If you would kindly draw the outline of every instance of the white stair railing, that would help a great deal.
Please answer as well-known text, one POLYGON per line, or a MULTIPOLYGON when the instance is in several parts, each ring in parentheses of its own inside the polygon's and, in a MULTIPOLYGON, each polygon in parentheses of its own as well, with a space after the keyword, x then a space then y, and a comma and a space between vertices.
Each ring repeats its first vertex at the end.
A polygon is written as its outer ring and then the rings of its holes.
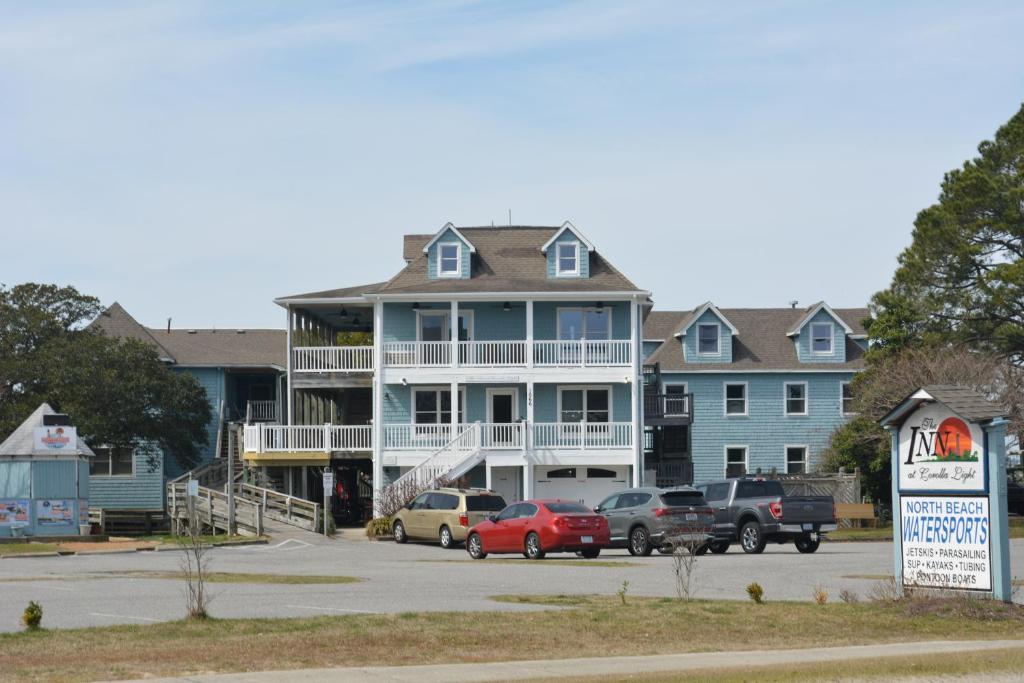
MULTIPOLYGON (((483 455, 481 444, 481 423, 474 423, 433 454, 391 483, 381 491, 382 506, 399 508, 425 489, 444 484, 468 471, 483 455)), ((386 513, 391 514, 395 510, 391 510, 386 513)))

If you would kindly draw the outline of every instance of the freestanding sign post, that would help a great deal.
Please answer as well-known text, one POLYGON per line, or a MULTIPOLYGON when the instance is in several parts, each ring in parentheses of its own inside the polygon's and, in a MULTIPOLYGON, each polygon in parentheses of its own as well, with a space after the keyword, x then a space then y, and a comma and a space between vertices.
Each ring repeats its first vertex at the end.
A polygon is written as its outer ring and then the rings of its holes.
POLYGON ((1011 586, 1007 521, 1005 452, 1005 419, 1001 408, 973 390, 952 386, 928 386, 916 391, 880 421, 892 436, 892 470, 894 571, 902 586, 988 593, 998 600, 1011 601, 1011 586))
POLYGON ((328 517, 331 513, 331 498, 333 494, 334 484, 334 472, 328 467, 323 472, 323 491, 324 495, 323 516, 323 533, 325 537, 328 535, 328 517))

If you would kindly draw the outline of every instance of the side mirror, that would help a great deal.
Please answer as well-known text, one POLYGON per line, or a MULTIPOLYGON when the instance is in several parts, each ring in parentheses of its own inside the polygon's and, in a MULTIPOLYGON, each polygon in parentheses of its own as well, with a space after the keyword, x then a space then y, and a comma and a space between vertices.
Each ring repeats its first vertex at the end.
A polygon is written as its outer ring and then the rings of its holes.
POLYGON ((602 512, 602 508, 600 505, 593 507, 593 511, 596 513, 598 513, 602 512))
POLYGON ((493 523, 497 521, 497 516, 495 515, 490 515, 487 517, 488 521, 489 521, 493 523))

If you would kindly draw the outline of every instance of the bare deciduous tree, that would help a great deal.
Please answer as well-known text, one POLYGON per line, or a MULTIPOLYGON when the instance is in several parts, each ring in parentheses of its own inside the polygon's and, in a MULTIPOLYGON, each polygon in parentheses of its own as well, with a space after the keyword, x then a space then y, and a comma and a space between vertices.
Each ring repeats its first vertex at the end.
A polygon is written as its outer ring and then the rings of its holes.
POLYGON ((677 596, 682 600, 689 600, 696 594, 696 576, 697 560, 699 556, 698 551, 705 545, 705 541, 679 536, 672 544, 672 562, 677 596))
POLYGON ((206 578, 208 573, 209 559, 206 555, 210 547, 203 543, 201 533, 202 529, 196 515, 192 515, 189 519, 184 533, 179 537, 178 542, 183 551, 181 566, 186 585, 186 597, 187 613, 189 618, 202 619, 208 616, 208 608, 211 598, 206 590, 206 578))

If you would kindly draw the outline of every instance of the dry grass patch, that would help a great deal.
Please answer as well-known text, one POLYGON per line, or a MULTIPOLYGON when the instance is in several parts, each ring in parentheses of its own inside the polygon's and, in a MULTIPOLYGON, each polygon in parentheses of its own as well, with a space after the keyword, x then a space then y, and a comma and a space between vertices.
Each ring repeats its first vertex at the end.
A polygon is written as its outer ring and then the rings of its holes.
MULTIPOLYGON (((617 596, 510 596, 501 601, 563 608, 524 612, 407 613, 396 615, 361 615, 291 619, 212 620, 0 635, 0 681, 79 681, 237 671, 280 670, 311 667, 469 662, 565 657, 564 639, 552 638, 552 633, 571 634, 574 656, 636 655, 757 648, 773 649, 941 639, 950 638, 950 618, 933 614, 910 614, 902 603, 825 604, 772 602, 761 605, 736 601, 688 601, 632 597, 624 607, 617 596)), ((1010 606, 1000 614, 979 620, 967 615, 955 621, 957 639, 1020 638, 1024 631, 1024 609, 1010 606)))
POLYGON ((59 550, 59 546, 52 543, 44 543, 30 542, 28 543, 8 543, 0 544, 0 557, 5 556, 36 553, 51 553, 59 550))

